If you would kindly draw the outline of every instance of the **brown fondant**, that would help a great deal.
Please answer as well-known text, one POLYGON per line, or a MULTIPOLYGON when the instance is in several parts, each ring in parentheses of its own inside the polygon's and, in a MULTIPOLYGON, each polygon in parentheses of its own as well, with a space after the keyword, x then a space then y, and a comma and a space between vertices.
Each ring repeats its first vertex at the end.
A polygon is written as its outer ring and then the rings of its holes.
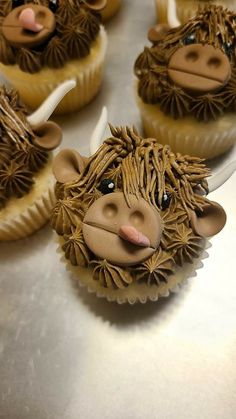
POLYGON ((185 89, 200 92, 210 92, 220 88, 226 84, 230 78, 231 74, 231 66, 228 57, 219 48, 215 48, 210 45, 194 44, 185 46, 177 50, 172 56, 168 65, 168 74, 173 83, 180 86, 185 89))
POLYGON ((109 262, 123 266, 132 265, 139 263, 151 256, 155 251, 159 245, 162 232, 162 227, 160 217, 157 211, 152 207, 142 198, 137 199, 133 194, 129 196, 129 206, 122 193, 118 192, 103 196, 94 202, 88 210, 83 221, 83 227, 82 229, 85 241, 89 249, 99 258, 108 260, 109 262), (133 227, 137 232, 149 239, 149 246, 141 246, 140 243, 134 244, 135 240, 128 240, 127 237, 122 238, 120 232, 123 226, 128 226, 133 227))
POLYGON ((60 145, 62 138, 62 132, 60 127, 55 123, 51 121, 48 121, 38 126, 33 129, 35 136, 33 140, 34 145, 43 150, 51 151, 58 147, 60 145))
POLYGON ((159 24, 152 27, 150 28, 148 32, 148 39, 152 42, 154 43, 159 41, 163 39, 165 35, 169 30, 170 28, 168 24, 159 24))
POLYGON ((97 11, 101 11, 105 8, 107 4, 107 0, 87 0, 86 3, 86 5, 89 9, 97 11))
POLYGON ((2 32, 5 38, 8 42, 11 45, 18 48, 23 47, 27 47, 29 48, 36 47, 43 44, 52 34, 55 30, 56 22, 54 14, 50 10, 50 9, 41 5, 32 4, 28 4, 16 8, 11 11, 5 18, 2 24, 2 32), (37 24, 42 25, 42 29, 37 32, 27 29, 26 26, 21 23, 20 17, 22 10, 31 8, 35 14, 35 20, 37 24))
POLYGON ((53 164, 53 171, 56 178, 58 182, 62 183, 73 182, 78 179, 79 175, 82 173, 85 167, 86 158, 82 157, 77 151, 68 149, 63 149, 55 158, 53 164))
POLYGON ((191 211, 190 214, 191 221, 191 225, 196 234, 203 237, 210 237, 217 234, 222 230, 226 223, 226 214, 222 206, 215 202, 206 200, 206 204, 203 208, 202 212, 191 211))

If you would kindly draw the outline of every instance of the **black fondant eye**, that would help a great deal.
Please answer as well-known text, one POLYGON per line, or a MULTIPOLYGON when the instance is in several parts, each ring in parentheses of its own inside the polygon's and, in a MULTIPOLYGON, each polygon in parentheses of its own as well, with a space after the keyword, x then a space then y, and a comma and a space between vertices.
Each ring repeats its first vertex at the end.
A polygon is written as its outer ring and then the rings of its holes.
POLYGON ((113 180, 109 179, 103 179, 100 184, 98 189, 104 194, 108 194, 113 192, 115 188, 115 184, 114 184, 113 180))
POLYGON ((226 55, 230 57, 233 54, 234 50, 233 45, 229 43, 225 43, 227 42, 223 43, 222 47, 224 52, 225 52, 226 55))
POLYGON ((56 12, 57 8, 58 8, 59 0, 50 0, 49 3, 49 8, 53 13, 56 12))
POLYGON ((24 0, 12 0, 12 8, 15 8, 23 5, 24 4, 24 0))
POLYGON ((188 35, 185 39, 184 37, 183 44, 187 46, 187 45, 191 45, 191 44, 195 43, 195 35, 193 34, 188 35))
POLYGON ((162 210, 166 210, 169 206, 171 202, 171 194, 167 192, 165 192, 162 199, 161 208, 162 210))

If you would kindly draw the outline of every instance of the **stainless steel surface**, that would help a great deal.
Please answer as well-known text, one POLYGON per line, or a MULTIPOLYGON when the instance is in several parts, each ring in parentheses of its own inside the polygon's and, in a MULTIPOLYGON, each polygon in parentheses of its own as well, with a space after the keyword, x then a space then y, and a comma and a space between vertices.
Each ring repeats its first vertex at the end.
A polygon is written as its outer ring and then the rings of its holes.
MULTIPOLYGON (((57 246, 52 231, 46 227, 32 237, 19 242, 0 245, 0 418, 9 419, 154 419, 233 419, 236 415, 236 398, 235 394, 236 378, 236 313, 235 309, 236 291, 235 259, 236 253, 236 173, 222 188, 212 194, 212 198, 222 204, 228 212, 228 222, 223 232, 213 239, 209 258, 193 280, 183 287, 180 293, 160 302, 143 306, 122 307, 97 299, 78 287, 70 278, 56 250, 57 246)), ((103 104, 108 106, 110 121, 115 124, 136 124, 139 128, 139 116, 134 102, 132 66, 135 59, 145 43, 147 29, 155 20, 153 1, 124 0, 123 8, 107 27, 110 41, 103 90, 94 102, 79 114, 60 119, 65 133, 63 145, 78 147, 82 153, 88 154, 88 139, 103 104)), ((224 158, 228 161, 236 157, 235 149, 224 158)), ((221 158, 215 164, 216 169, 223 163, 221 158)))

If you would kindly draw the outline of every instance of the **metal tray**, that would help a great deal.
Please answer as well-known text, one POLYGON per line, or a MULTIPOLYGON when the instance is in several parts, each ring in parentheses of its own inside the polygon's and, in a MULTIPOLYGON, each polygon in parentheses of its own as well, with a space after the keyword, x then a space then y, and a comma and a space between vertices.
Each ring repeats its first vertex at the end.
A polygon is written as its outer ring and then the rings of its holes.
MULTIPOLYGON (((204 269, 199 270, 196 277, 183 287, 179 293, 153 304, 142 306, 118 306, 96 298, 77 286, 70 278, 58 254, 54 235, 49 225, 30 238, 14 243, 1 243, 0 248, 0 418, 9 419, 154 419, 199 419, 233 419, 236 415, 236 400, 235 396, 236 374, 235 354, 236 350, 236 314, 235 310, 236 288, 235 260, 236 238, 236 173, 221 189, 212 194, 212 198, 224 206, 228 214, 228 223, 224 230, 212 240, 209 259, 204 260, 204 269)), ((94 125, 104 104, 108 107, 110 122, 114 124, 134 124, 140 129, 139 115, 134 101, 132 68, 135 59, 145 44, 147 30, 155 21, 154 1, 150 0, 124 0, 122 10, 107 26, 109 37, 109 46, 103 88, 96 100, 80 113, 60 119, 64 132, 64 145, 78 148, 81 153, 88 154, 88 141, 94 125)), ((212 163, 216 171, 226 162, 236 158, 236 148, 224 157, 212 163)))

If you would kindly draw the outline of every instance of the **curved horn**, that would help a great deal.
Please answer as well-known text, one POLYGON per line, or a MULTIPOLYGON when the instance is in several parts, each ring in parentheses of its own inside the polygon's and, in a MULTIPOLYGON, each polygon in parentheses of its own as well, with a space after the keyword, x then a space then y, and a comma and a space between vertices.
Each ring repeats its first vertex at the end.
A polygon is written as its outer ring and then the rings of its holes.
POLYGON ((100 118, 99 119, 94 129, 90 139, 90 153, 91 155, 95 154, 99 147, 100 147, 102 139, 103 136, 107 125, 108 114, 107 109, 106 107, 103 107, 100 118))
POLYGON ((27 120, 32 127, 37 126, 47 121, 57 106, 65 95, 72 89, 76 86, 76 81, 74 80, 67 80, 59 85, 48 97, 42 104, 34 113, 27 117, 27 120))
POLYGON ((167 16, 168 26, 169 24, 170 28, 174 28, 180 26, 181 24, 179 20, 178 21, 176 6, 176 0, 167 0, 168 4, 167 5, 167 16))
POLYGON ((235 172, 236 168, 236 160, 234 160, 223 168, 222 170, 217 173, 213 175, 208 179, 208 183, 209 193, 214 191, 224 184, 232 175, 235 172))

